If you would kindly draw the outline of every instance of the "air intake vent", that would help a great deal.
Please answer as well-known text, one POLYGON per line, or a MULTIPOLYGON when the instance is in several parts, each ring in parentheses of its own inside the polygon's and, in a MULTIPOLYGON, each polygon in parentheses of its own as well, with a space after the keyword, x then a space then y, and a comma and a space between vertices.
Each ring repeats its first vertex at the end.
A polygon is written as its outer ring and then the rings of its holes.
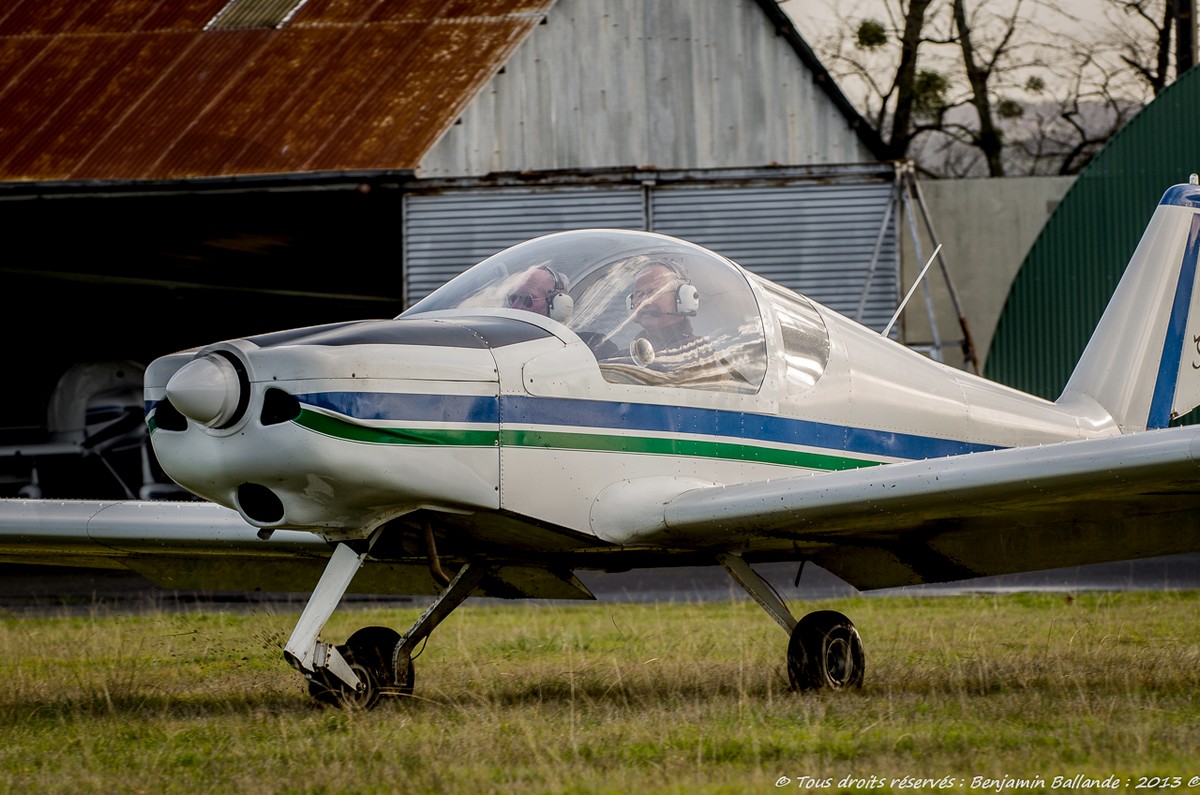
POLYGON ((269 388, 265 393, 260 419, 262 425, 267 426, 288 422, 299 417, 301 410, 300 402, 291 395, 277 388, 269 388))
POLYGON ((163 399, 156 404, 153 414, 153 420, 155 428, 168 431, 187 431, 187 420, 171 403, 168 399, 163 399))
POLYGON ((282 27, 299 9, 308 0, 232 0, 210 20, 205 30, 272 29, 282 27))

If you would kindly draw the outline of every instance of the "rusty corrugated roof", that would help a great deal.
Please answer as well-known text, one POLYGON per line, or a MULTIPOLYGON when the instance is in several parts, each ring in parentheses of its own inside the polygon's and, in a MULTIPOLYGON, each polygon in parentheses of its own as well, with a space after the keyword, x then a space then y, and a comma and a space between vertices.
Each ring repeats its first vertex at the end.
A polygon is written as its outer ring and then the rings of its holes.
POLYGON ((279 29, 205 30, 229 0, 10 0, 0 12, 0 181, 146 180, 241 175, 366 170, 411 170, 546 13, 553 0, 309 0, 279 29))

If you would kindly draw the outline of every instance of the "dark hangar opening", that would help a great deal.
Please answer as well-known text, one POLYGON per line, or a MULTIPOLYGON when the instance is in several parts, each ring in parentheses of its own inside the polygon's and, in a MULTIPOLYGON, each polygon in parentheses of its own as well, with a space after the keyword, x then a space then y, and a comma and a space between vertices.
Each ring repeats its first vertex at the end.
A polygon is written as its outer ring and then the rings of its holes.
POLYGON ((363 318, 393 317, 403 309, 401 190, 364 182, 299 188, 284 185, 250 190, 228 185, 154 190, 59 188, 57 193, 32 191, 0 193, 0 205, 10 231, 9 254, 0 265, 6 301, 0 327, 8 343, 10 383, 0 435, 0 446, 34 444, 47 438, 47 411, 59 378, 70 368, 83 362, 129 360, 145 365, 158 356, 220 340, 292 327, 363 318))

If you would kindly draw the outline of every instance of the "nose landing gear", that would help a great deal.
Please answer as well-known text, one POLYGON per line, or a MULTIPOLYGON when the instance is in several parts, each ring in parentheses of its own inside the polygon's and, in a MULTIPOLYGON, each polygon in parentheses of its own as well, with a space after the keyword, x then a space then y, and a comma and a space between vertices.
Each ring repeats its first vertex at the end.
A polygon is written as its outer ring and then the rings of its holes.
POLYGON ((361 688, 352 688, 347 683, 323 670, 317 672, 308 682, 308 692, 316 701, 347 709, 370 709, 377 705, 381 698, 412 695, 414 687, 414 666, 411 657, 405 656, 401 676, 397 677, 393 655, 403 636, 392 628, 380 626, 369 626, 357 630, 337 649, 361 682, 361 688))
POLYGON ((310 696, 321 702, 352 709, 370 709, 386 696, 412 695, 414 679, 413 651, 479 584, 491 569, 485 565, 465 562, 438 597, 404 635, 388 627, 371 626, 360 629, 351 635, 344 644, 335 646, 319 640, 320 633, 369 551, 356 551, 346 543, 338 543, 284 650, 284 657, 306 677, 310 696))

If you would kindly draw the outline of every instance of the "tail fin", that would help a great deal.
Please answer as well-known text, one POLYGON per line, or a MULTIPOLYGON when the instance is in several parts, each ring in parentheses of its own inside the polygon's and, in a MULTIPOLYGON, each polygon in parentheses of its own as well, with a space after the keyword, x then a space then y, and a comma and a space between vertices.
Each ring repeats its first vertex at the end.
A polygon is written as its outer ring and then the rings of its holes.
POLYGON ((1104 407, 1123 433, 1167 426, 1170 420, 1200 405, 1200 287, 1197 283, 1200 248, 1200 186, 1192 184, 1172 186, 1163 196, 1109 304, 1057 403, 1069 405, 1086 397, 1104 407))

